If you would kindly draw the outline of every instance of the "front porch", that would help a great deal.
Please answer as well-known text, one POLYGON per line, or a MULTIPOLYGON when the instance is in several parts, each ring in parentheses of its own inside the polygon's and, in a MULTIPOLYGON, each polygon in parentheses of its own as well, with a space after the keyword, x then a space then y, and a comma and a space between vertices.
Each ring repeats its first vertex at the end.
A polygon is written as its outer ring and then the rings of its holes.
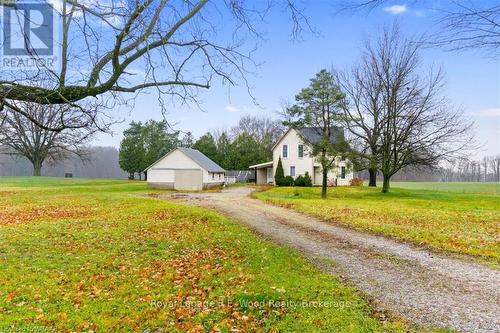
POLYGON ((248 168, 253 169, 254 169, 255 173, 256 184, 259 185, 274 184, 273 165, 273 161, 269 161, 271 162, 260 163, 260 164, 253 165, 248 168))

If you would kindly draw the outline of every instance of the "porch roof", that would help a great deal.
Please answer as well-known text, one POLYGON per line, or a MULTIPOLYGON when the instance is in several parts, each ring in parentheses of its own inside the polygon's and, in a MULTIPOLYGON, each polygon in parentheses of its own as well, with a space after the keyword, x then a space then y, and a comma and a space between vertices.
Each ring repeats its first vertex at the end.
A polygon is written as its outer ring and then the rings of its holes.
POLYGON ((269 161, 271 162, 266 162, 250 166, 249 167, 250 169, 254 169, 255 167, 255 169, 271 167, 273 166, 273 161, 269 161))

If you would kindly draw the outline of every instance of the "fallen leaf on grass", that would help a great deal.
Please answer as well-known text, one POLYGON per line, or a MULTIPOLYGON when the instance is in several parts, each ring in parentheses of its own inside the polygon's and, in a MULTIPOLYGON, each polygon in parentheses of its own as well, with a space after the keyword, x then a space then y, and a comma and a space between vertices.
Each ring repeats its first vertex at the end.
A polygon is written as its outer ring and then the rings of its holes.
POLYGON ((7 211, 0 212, 0 225, 20 224, 27 223, 37 220, 50 219, 68 219, 79 218, 88 216, 93 213, 89 209, 70 207, 49 207, 38 207, 21 210, 7 211))

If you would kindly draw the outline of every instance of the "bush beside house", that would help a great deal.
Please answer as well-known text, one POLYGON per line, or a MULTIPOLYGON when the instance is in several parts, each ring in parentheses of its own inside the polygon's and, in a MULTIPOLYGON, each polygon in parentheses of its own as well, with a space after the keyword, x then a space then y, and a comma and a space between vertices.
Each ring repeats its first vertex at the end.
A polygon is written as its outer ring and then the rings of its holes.
POLYGON ((275 174, 275 184, 278 186, 296 186, 305 187, 312 186, 312 178, 307 171, 304 175, 300 175, 295 179, 290 176, 284 176, 284 170, 282 164, 281 158, 280 156, 277 166, 275 174))
POLYGON ((304 176, 300 175, 295 179, 294 184, 295 186, 304 187, 311 187, 312 185, 312 179, 309 174, 308 172, 305 172, 304 176))

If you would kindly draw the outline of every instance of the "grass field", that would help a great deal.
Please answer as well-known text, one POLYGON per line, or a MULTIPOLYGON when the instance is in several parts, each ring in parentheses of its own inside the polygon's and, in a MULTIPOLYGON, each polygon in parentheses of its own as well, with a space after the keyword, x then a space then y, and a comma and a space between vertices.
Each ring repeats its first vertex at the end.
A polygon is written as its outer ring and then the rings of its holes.
POLYGON ((246 229, 208 210, 166 202, 147 190, 143 182, 41 178, 0 178, 0 332, 118 332, 150 330, 160 327, 167 332, 239 331, 354 332, 407 331, 405 324, 399 321, 381 321, 375 316, 366 301, 354 290, 335 277, 320 273, 293 251, 262 240, 246 229))
POLYGON ((470 193, 493 194, 500 195, 500 183, 498 182, 478 183, 480 182, 393 182, 391 185, 392 187, 409 189, 416 190, 422 190, 443 191, 447 192, 470 193))
POLYGON ((500 184, 420 183, 398 183, 394 182, 389 194, 381 194, 379 188, 357 187, 346 187, 330 188, 327 200, 320 199, 320 188, 295 188, 277 187, 256 194, 257 198, 296 209, 299 211, 362 230, 386 235, 436 249, 474 256, 494 265, 500 264, 500 196, 497 191, 500 184))

